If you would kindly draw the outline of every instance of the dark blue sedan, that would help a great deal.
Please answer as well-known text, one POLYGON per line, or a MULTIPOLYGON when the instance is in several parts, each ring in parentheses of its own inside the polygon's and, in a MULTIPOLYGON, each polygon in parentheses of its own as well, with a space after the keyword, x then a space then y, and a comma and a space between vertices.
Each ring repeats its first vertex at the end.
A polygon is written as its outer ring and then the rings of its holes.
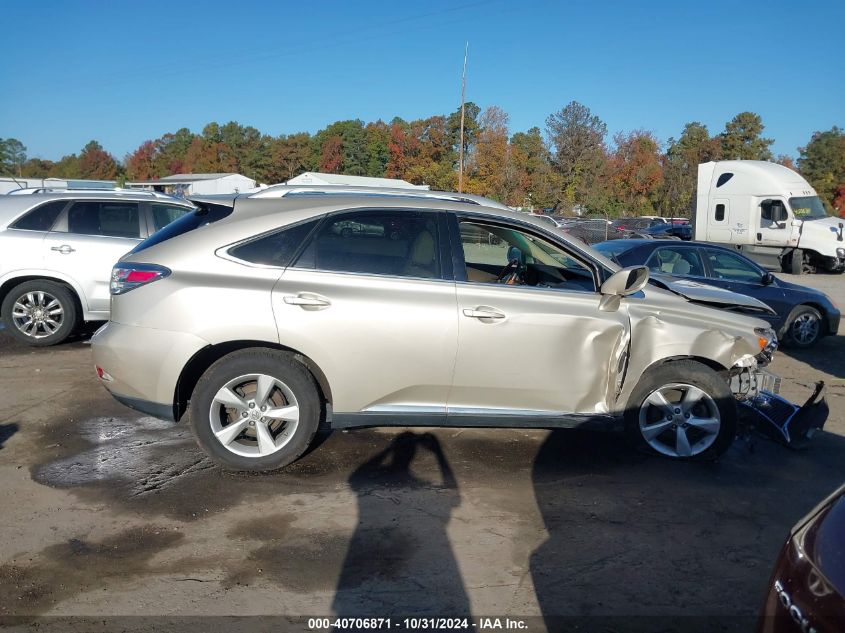
POLYGON ((675 237, 684 240, 692 240, 692 227, 689 223, 681 224, 665 223, 663 224, 655 225, 643 230, 638 231, 659 239, 664 238, 675 237))
POLYGON ((778 314, 767 317, 783 342, 791 346, 804 348, 812 346, 823 336, 837 333, 841 313, 828 297, 820 291, 781 280, 734 250, 706 243, 644 239, 621 239, 597 244, 592 247, 621 266, 646 265, 654 273, 690 279, 753 297, 769 305, 778 314))

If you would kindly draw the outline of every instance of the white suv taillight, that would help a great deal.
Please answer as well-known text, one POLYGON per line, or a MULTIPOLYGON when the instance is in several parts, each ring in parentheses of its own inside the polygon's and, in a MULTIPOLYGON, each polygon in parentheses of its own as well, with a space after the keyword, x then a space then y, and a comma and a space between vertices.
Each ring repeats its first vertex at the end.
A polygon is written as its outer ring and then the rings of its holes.
POLYGON ((110 286, 110 294, 115 295, 124 294, 135 288, 145 285, 168 276, 171 272, 168 268, 153 264, 137 264, 128 262, 117 264, 112 271, 110 286))

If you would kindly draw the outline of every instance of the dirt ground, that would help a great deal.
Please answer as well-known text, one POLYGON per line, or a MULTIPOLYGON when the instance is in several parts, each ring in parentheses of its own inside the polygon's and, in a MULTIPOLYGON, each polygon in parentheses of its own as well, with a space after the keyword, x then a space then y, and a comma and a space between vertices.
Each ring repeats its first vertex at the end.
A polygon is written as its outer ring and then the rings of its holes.
MULTIPOLYGON (((772 564, 791 526, 845 478, 845 336, 830 337, 810 352, 780 351, 770 369, 783 376, 783 393, 796 400, 807 396, 815 380, 826 379, 831 413, 827 428, 807 451, 795 452, 762 439, 751 449, 739 440, 717 464, 674 463, 632 452, 617 435, 569 431, 459 430, 361 430, 333 433, 305 457, 281 473, 263 476, 228 475, 209 463, 195 445, 187 428, 136 414, 114 402, 97 383, 85 338, 50 349, 29 349, 0 332, 0 616, 63 616, 58 620, 5 620, 24 629, 58 621, 73 631, 74 616, 88 616, 88 630, 108 616, 322 616, 333 615, 526 616, 531 629, 561 628, 566 621, 583 630, 653 630, 654 615, 671 622, 696 622, 705 630, 749 630, 763 598, 772 564)), ((845 306, 845 277, 818 276, 800 280, 826 290, 840 306, 845 306)), ((234 630, 234 621, 206 620, 202 630, 234 630)), ((151 620, 129 619, 142 629, 157 630, 151 620)))

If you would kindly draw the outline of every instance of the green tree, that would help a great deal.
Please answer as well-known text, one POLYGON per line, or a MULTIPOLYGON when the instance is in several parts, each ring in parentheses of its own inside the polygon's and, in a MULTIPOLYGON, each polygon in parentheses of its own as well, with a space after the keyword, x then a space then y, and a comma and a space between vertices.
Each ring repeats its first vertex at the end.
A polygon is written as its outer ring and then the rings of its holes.
POLYGON ((28 178, 47 178, 51 176, 55 168, 55 164, 53 161, 37 158, 29 158, 23 165, 21 171, 21 176, 28 178))
POLYGON ((22 171, 22 167, 27 158, 26 153, 26 147, 18 140, 14 138, 0 139, 0 172, 10 175, 21 176, 22 171))
POLYGON ((750 112, 743 112, 738 114, 726 124, 725 129, 721 136, 721 148, 722 158, 728 160, 740 159, 747 160, 769 160, 773 157, 769 148, 774 140, 761 137, 764 127, 761 117, 757 114, 750 112))
POLYGON ((378 121, 368 124, 365 129, 365 144, 366 162, 365 175, 373 177, 383 177, 385 174, 385 170, 390 157, 389 147, 390 137, 390 130, 389 126, 379 119, 378 121))
POLYGON ((835 126, 826 132, 815 132, 807 146, 799 149, 798 167, 803 176, 809 181, 829 209, 833 209, 838 203, 841 207, 842 202, 836 203, 843 195, 839 192, 845 185, 845 131, 835 126))
POLYGON ((549 116, 546 122, 549 139, 554 150, 553 165, 561 177, 561 184, 563 188, 561 201, 570 204, 585 204, 589 200, 601 200, 602 175, 605 169, 606 153, 604 142, 607 130, 606 125, 598 116, 592 114, 589 108, 573 100, 561 110, 549 116))
POLYGON ((721 137, 711 137, 705 124, 697 122, 691 122, 686 124, 681 135, 677 140, 670 138, 665 156, 663 157, 664 171, 663 185, 660 194, 659 207, 662 214, 668 216, 686 215, 691 217, 694 207, 697 182, 697 170, 700 163, 721 159, 721 137))

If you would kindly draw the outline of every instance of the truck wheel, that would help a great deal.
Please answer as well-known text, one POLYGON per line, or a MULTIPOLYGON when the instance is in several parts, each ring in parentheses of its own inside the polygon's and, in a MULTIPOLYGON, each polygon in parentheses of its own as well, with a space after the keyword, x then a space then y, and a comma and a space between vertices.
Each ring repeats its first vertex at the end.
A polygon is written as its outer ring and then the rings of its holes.
POLYGON ((786 272, 795 275, 801 275, 804 271, 803 264, 804 254, 802 249, 795 249, 792 253, 789 260, 789 268, 786 272))
POLYGON ((818 310, 809 305, 801 305, 793 309, 788 318, 785 328, 785 341, 788 346, 799 348, 809 348, 817 343, 822 334, 822 316, 818 310))
POLYGON ((32 346, 51 346, 62 342, 76 330, 80 320, 80 316, 73 293, 64 285, 46 280, 33 280, 17 285, 7 294, 0 308, 5 326, 8 332, 20 341, 32 346))
POLYGON ((252 348, 231 353, 214 363, 203 375, 196 386, 190 404, 190 421, 198 444, 214 461, 226 469, 238 471, 270 471, 287 465, 299 458, 310 445, 318 428, 321 410, 319 394, 314 380, 307 368, 286 353, 268 349, 252 348))
POLYGON ((737 416, 735 400, 726 382, 712 369, 698 362, 684 360, 667 363, 649 370, 643 375, 632 394, 625 412, 626 432, 636 447, 644 451, 674 459, 704 461, 716 459, 731 446, 737 431, 737 416))

